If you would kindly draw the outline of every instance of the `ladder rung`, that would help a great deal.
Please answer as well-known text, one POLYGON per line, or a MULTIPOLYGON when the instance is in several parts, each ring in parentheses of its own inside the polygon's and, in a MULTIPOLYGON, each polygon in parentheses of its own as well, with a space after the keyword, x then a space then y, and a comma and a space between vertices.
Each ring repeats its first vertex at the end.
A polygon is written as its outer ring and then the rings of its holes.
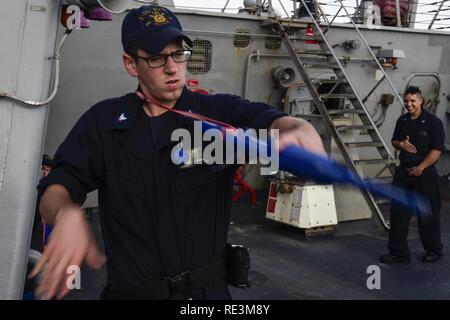
POLYGON ((357 95, 348 93, 344 93, 342 94, 320 94, 320 97, 326 99, 330 99, 328 98, 335 99, 346 98, 351 99, 355 99, 357 95))
MULTIPOLYGON (((303 29, 307 29, 310 25, 313 22, 311 18, 302 17, 301 19, 297 19, 294 21, 290 20, 292 19, 283 18, 279 19, 279 22, 284 26, 286 26, 290 28, 303 29)), ((262 22, 263 27, 264 26, 269 26, 273 25, 273 21, 268 19, 262 22)))
POLYGON ((340 69, 340 67, 336 64, 317 64, 311 63, 313 64, 307 63, 305 63, 304 66, 305 68, 322 69, 340 69))
MULTIPOLYGON (((340 81, 339 80, 341 79, 327 79, 315 78, 311 78, 311 82, 312 81, 320 83, 336 83, 340 81)), ((340 82, 341 83, 347 83, 347 81, 346 79, 342 79, 340 82)))
POLYGON ((290 35, 289 40, 301 40, 308 41, 306 40, 317 41, 324 41, 322 37, 320 36, 291 36, 290 35))
POLYGON ((373 126, 369 125, 339 125, 335 127, 339 130, 337 131, 355 130, 374 130, 373 126))
POLYGON ((358 164, 361 165, 378 164, 389 164, 390 160, 386 159, 361 159, 357 160, 354 160, 354 162, 357 166, 358 164))
POLYGON ((304 60, 304 64, 312 64, 316 63, 320 64, 324 63, 325 64, 329 64, 329 63, 324 56, 320 56, 316 55, 315 56, 307 55, 309 56, 304 56, 300 57, 304 60))
POLYGON ((299 54, 303 54, 320 55, 331 56, 332 54, 331 52, 322 50, 297 50, 296 53, 299 54))
POLYGON ((346 109, 331 109, 327 111, 330 115, 334 115, 349 114, 365 114, 364 110, 346 109))
POLYGON ((346 147, 354 148, 365 147, 383 147, 383 143, 381 142, 367 141, 369 142, 346 142, 344 143, 346 147))

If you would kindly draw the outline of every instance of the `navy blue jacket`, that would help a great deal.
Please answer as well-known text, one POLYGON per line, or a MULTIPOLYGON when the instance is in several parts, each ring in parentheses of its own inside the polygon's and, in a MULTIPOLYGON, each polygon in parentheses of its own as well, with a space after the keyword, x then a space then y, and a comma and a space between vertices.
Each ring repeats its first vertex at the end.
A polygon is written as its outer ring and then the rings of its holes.
MULTIPOLYGON (((61 184, 67 188, 73 201, 81 205, 89 192, 98 189, 100 217, 107 258, 108 282, 119 287, 141 287, 148 283, 204 265, 223 255, 228 232, 233 180, 235 165, 216 170, 204 165, 183 169, 173 164, 170 157, 172 147, 178 143, 170 140, 173 129, 192 126, 194 120, 170 112, 156 140, 152 139, 141 101, 133 92, 124 96, 103 101, 95 105, 82 116, 57 150, 54 159, 54 168, 49 176, 38 185, 39 194, 43 194, 46 187, 52 184, 61 184)), ((286 114, 272 109, 262 103, 252 103, 239 97, 225 94, 202 95, 185 89, 176 104, 176 109, 193 111, 230 124, 236 127, 268 128, 273 120, 286 114)))
POLYGON ((402 165, 409 167, 417 166, 424 160, 429 152, 433 149, 444 151, 445 132, 444 131, 442 121, 434 115, 426 110, 422 110, 421 115, 415 119, 411 119, 410 114, 405 114, 399 117, 397 121, 392 140, 403 141, 409 135, 409 141, 417 148, 417 153, 414 154, 401 150, 399 158, 402 165))

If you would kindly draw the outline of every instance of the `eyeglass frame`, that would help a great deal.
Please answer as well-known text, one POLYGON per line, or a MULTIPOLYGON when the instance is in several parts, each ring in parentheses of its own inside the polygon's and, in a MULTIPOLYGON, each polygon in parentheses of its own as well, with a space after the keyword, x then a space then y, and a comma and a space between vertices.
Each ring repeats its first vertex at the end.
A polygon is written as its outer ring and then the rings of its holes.
POLYGON ((144 57, 137 54, 133 55, 134 57, 139 58, 140 58, 146 61, 147 65, 151 68, 158 68, 162 67, 166 65, 169 57, 170 56, 175 63, 181 63, 189 61, 192 57, 192 50, 190 49, 182 49, 180 50, 176 50, 169 54, 160 54, 147 57, 144 57), (149 61, 152 58, 158 57, 161 56, 165 58, 165 60, 163 64, 158 66, 151 66, 149 61), (189 58, 183 61, 176 61, 174 57, 175 54, 182 52, 189 52, 189 58))

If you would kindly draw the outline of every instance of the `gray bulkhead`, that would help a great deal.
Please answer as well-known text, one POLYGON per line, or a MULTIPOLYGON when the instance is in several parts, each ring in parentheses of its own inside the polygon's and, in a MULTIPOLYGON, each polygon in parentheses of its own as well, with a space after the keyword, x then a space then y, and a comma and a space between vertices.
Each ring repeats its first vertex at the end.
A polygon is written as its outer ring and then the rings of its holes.
MULTIPOLYGON (((246 14, 223 14, 176 9, 185 30, 198 45, 199 53, 205 52, 204 56, 190 63, 186 79, 195 81, 194 89, 202 89, 212 93, 226 92, 243 96, 251 100, 267 102, 280 109, 284 108, 287 88, 279 85, 273 80, 272 71, 275 67, 291 68, 295 70, 295 84, 302 81, 284 46, 277 49, 277 38, 270 27, 262 26, 264 18, 246 14), (249 33, 235 37, 236 31, 249 33)), ((60 90, 53 103, 49 118, 45 148, 46 153, 53 154, 64 137, 82 113, 99 100, 120 95, 135 89, 137 82, 124 71, 121 58, 120 27, 124 14, 120 14, 111 22, 92 22, 89 30, 78 30, 72 34, 62 50, 62 70, 60 90)), ((450 64, 446 58, 450 52, 450 36, 443 32, 426 32, 418 30, 383 27, 372 29, 361 27, 362 32, 375 53, 381 49, 402 49, 406 58, 400 58, 396 69, 390 68, 384 69, 401 94, 408 83, 434 88, 439 77, 440 88, 436 113, 443 121, 446 130, 450 121, 450 104, 447 98, 450 92, 450 64)), ((336 45, 335 50, 338 57, 348 58, 346 70, 360 95, 364 97, 373 86, 378 78, 375 65, 364 46, 357 49, 348 50, 341 45, 344 41, 358 38, 354 30, 347 25, 335 25, 326 35, 336 45)), ((389 142, 397 119, 402 113, 401 105, 395 102, 387 108, 385 119, 380 128, 384 139, 389 142)), ((382 83, 368 100, 367 106, 374 110, 382 94, 392 92, 386 83, 382 83)), ((438 166, 441 175, 450 172, 450 162, 445 154, 438 166)), ((256 187, 262 186, 262 177, 252 176, 249 181, 256 187)), ((330 71, 316 71, 315 77, 330 77, 330 71)), ((313 44, 298 41, 298 48, 315 48, 313 44)), ((90 197, 87 205, 95 205, 95 197, 90 197)), ((445 142, 450 146, 450 136, 445 142)), ((320 123, 314 122, 320 131, 320 123)), ((299 29, 299 33, 304 33, 304 29, 299 29)))

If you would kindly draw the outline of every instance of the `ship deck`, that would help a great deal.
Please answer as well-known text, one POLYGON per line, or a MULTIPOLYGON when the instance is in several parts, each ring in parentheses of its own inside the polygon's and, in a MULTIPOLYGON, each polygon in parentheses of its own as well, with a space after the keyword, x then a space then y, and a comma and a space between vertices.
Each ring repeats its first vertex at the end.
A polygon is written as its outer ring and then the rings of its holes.
MULTIPOLYGON (((265 218, 266 199, 267 191, 258 192, 258 204, 251 207, 249 197, 243 197, 233 207, 229 238, 230 243, 246 245, 250 250, 251 258, 250 281, 252 287, 244 289, 229 287, 234 300, 279 300, 342 299, 346 300, 399 299, 448 299, 450 295, 450 258, 445 256, 437 263, 425 263, 421 261, 423 250, 417 230, 417 223, 413 219, 410 226, 409 243, 412 255, 410 264, 387 265, 378 263, 379 256, 387 252, 387 234, 382 231, 372 219, 339 223, 336 227, 333 235, 318 237, 306 237, 300 229, 279 223, 265 218), (366 269, 372 265, 378 265, 380 269, 381 288, 369 290, 366 283, 369 276, 366 269)), ((97 299, 106 281, 106 272, 104 268, 99 271, 95 271, 82 269, 82 290, 74 290, 65 299, 97 299)), ((448 232, 450 225, 450 182, 446 177, 441 178, 443 206, 441 212, 442 228, 443 232, 442 239, 445 248, 450 247, 450 238, 448 232)), ((98 216, 93 215, 92 222, 97 238, 102 239, 98 216)))

